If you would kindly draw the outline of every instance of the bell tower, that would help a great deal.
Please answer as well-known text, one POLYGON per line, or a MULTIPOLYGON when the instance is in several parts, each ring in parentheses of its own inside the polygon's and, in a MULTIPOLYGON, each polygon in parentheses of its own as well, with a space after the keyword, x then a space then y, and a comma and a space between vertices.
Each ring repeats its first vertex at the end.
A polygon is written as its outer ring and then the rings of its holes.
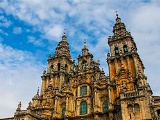
POLYGON ((69 79, 67 79, 69 72, 69 71, 73 63, 72 58, 71 60, 70 50, 68 46, 67 37, 66 38, 66 34, 64 31, 64 36, 63 34, 62 39, 57 46, 55 52, 53 56, 50 55, 48 58, 48 70, 46 71, 44 71, 42 78, 42 87, 41 94, 44 94, 44 92, 48 87, 52 87, 56 89, 60 90, 64 84, 68 82, 67 80, 69 79))
POLYGON ((133 39, 130 32, 127 31, 125 25, 121 20, 118 15, 117 13, 116 15, 116 22, 114 26, 113 27, 113 36, 109 36, 108 41, 109 46, 110 48, 110 52, 107 56, 107 60, 109 68, 109 74, 110 78, 108 83, 109 99, 109 108, 111 112, 110 114, 110 118, 113 119, 113 118, 117 120, 135 120, 148 119, 146 120, 152 119, 152 110, 150 106, 152 92, 148 83, 147 84, 147 79, 144 73, 144 66, 137 52, 137 49, 136 44, 133 39))

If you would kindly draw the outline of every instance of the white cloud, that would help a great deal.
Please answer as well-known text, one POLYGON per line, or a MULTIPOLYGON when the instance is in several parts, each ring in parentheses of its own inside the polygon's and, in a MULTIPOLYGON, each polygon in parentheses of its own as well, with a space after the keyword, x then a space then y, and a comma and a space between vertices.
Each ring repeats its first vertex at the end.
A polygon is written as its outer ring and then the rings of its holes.
POLYGON ((22 51, 18 50, 14 50, 14 49, 8 46, 3 46, 5 45, 0 44, 0 81, 2 86, 0 88, 0 92, 3 96, 2 98, 1 96, 0 103, 1 108, 0 111, 0 118, 5 117, 13 116, 14 113, 17 107, 18 102, 21 101, 22 101, 23 107, 24 110, 26 108, 28 103, 32 98, 35 93, 37 88, 40 87, 41 82, 41 78, 40 78, 42 71, 42 70, 44 67, 43 65, 36 61, 33 55, 27 52, 22 51))
POLYGON ((0 19, 0 26, 2 27, 6 27, 7 28, 11 25, 11 21, 7 19, 3 16, 1 14, 0 19))
POLYGON ((4 32, 1 28, 0 31, 0 33, 3 35, 8 36, 8 33, 4 32))
POLYGON ((28 36, 28 42, 33 44, 37 46, 43 46, 42 40, 40 39, 36 39, 36 38, 32 36, 28 36))
POLYGON ((22 32, 22 28, 20 27, 14 27, 13 29, 13 33, 16 34, 20 34, 22 32))
POLYGON ((59 41, 61 38, 59 37, 61 37, 64 30, 64 27, 61 25, 57 25, 59 24, 55 25, 54 26, 50 28, 50 27, 46 29, 46 36, 51 39, 55 38, 54 39, 55 41, 59 41))

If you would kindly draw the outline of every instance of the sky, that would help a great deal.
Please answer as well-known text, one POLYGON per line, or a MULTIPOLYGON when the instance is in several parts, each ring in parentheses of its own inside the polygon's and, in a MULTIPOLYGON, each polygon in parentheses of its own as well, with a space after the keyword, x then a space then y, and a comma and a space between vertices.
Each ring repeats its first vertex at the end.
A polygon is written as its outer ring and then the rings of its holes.
POLYGON ((13 116, 19 102, 22 101, 22 109, 26 109, 33 96, 36 94, 38 87, 41 87, 41 76, 44 69, 47 69, 47 59, 49 54, 54 54, 55 49, 63 34, 65 29, 73 61, 76 60, 81 51, 85 39, 89 50, 94 56, 94 60, 100 60, 100 67, 104 69, 107 76, 108 72, 108 67, 106 62, 107 54, 109 51, 108 40, 108 36, 113 35, 113 25, 115 24, 116 12, 117 10, 122 22, 124 22, 128 31, 130 31, 133 38, 137 45, 139 55, 142 60, 145 67, 145 74, 153 91, 153 95, 160 95, 160 62, 159 64, 160 56, 159 50, 160 48, 160 0, 0 0, 0 96, 0 118, 13 116))

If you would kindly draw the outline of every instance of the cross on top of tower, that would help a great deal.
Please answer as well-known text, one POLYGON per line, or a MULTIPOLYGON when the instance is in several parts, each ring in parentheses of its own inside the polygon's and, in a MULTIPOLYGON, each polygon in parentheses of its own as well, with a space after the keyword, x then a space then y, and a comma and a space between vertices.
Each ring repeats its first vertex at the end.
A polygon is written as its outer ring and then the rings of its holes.
POLYGON ((84 39, 84 48, 86 48, 86 39, 84 39))
POLYGON ((64 35, 66 35, 66 29, 64 29, 64 35))
POLYGON ((116 15, 118 19, 118 11, 116 11, 116 15))

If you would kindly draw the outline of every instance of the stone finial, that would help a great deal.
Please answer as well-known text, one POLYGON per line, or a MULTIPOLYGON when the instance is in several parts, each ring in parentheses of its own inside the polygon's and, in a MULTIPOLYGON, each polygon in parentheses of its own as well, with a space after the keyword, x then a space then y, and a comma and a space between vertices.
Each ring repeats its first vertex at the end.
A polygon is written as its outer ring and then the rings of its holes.
POLYGON ((62 41, 66 41, 66 29, 64 29, 64 33, 62 37, 62 41))
POLYGON ((21 105, 22 105, 20 101, 19 103, 16 111, 21 111, 21 105))
POLYGON ((38 86, 37 95, 39 95, 39 88, 38 86))
POLYGON ((84 39, 84 48, 86 48, 86 39, 84 39))
POLYGON ((66 29, 64 29, 64 35, 66 35, 66 29))
POLYGON ((121 19, 119 17, 117 12, 116 15, 116 21, 117 23, 121 23, 121 19))
POLYGON ((107 57, 110 57, 110 53, 108 51, 107 57))
POLYGON ((46 70, 45 71, 44 69, 43 74, 46 74, 46 70))
POLYGON ((116 11, 116 16, 118 19, 118 11, 116 11))
POLYGON ((32 103, 31 100, 28 104, 28 109, 32 107, 32 103))

